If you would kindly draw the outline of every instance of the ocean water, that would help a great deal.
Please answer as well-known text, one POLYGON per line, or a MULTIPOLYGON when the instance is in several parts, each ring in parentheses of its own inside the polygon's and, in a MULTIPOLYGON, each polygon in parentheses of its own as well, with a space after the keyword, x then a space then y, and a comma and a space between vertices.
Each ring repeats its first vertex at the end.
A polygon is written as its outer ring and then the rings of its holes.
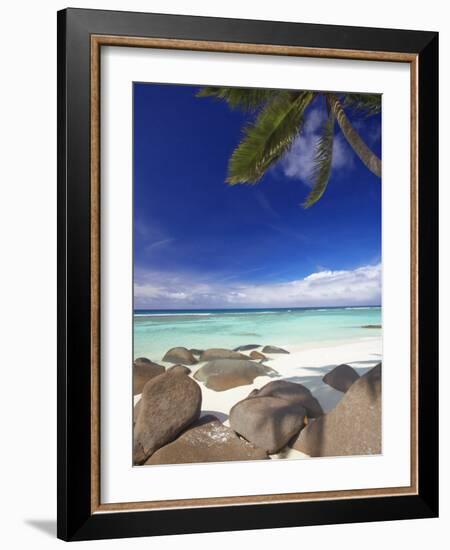
POLYGON ((177 346, 204 349, 214 347, 232 349, 238 346, 248 344, 273 345, 277 346, 309 344, 350 340, 379 335, 382 330, 361 328, 365 325, 381 325, 381 307, 373 306, 361 306, 359 307, 321 308, 301 308, 283 309, 273 308, 259 309, 185 310, 135 310, 134 315, 134 358, 144 356, 156 361, 160 361, 168 349, 177 346))

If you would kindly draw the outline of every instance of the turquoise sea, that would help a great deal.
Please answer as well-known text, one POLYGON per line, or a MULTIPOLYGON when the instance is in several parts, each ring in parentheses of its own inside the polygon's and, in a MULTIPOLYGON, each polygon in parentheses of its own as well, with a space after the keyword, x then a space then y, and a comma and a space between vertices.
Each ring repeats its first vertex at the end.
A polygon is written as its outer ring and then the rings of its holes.
POLYGON ((361 328, 365 325, 381 325, 381 306, 361 306, 359 307, 312 308, 290 308, 189 310, 134 310, 134 358, 144 356, 156 361, 160 360, 168 349, 177 346, 202 349, 216 347, 231 349, 243 344, 252 344, 285 346, 354 339, 380 335, 381 329, 361 328))

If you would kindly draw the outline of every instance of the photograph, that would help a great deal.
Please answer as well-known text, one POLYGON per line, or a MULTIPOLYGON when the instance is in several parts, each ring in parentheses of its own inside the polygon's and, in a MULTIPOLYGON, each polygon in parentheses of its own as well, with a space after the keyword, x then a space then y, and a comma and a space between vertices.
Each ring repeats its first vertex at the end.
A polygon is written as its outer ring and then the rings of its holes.
POLYGON ((382 454, 382 340, 382 94, 329 91, 227 87, 134 81, 133 92, 133 347, 132 372, 133 442, 130 446, 130 461, 135 467, 233 461, 308 459, 382 454))

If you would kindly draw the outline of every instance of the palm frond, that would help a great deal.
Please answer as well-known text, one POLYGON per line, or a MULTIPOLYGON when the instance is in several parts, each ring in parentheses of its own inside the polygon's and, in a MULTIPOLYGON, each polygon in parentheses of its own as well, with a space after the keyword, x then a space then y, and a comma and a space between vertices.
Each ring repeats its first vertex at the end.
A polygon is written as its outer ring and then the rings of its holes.
POLYGON ((343 102, 343 107, 348 107, 356 111, 362 112, 365 116, 371 116, 377 114, 381 112, 381 94, 362 94, 354 93, 345 95, 343 102))
POLYGON ((314 167, 312 175, 313 181, 312 189, 302 206, 308 208, 317 202, 323 195, 327 187, 330 178, 332 165, 335 118, 334 112, 330 110, 328 117, 324 125, 322 134, 317 144, 314 161, 314 167))
POLYGON ((284 91, 277 94, 274 99, 262 109, 255 121, 244 127, 244 137, 233 153, 229 162, 227 182, 231 184, 244 183, 256 183, 264 175, 265 171, 289 149, 302 127, 304 112, 315 96, 315 92, 290 92, 284 91))
POLYGON ((244 111, 255 111, 264 106, 269 101, 273 99, 279 92, 278 90, 263 89, 257 88, 244 88, 222 87, 204 87, 197 93, 197 97, 212 97, 217 99, 226 101, 230 107, 234 109, 238 108, 244 111))

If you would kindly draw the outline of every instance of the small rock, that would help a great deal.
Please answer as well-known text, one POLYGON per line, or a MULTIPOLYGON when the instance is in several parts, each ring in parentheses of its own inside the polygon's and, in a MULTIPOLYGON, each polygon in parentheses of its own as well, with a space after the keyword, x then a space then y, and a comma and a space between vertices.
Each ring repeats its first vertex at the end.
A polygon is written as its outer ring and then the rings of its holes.
POLYGON ((291 404, 298 404, 306 410, 306 415, 310 418, 316 418, 324 414, 323 410, 319 402, 312 394, 308 388, 301 384, 283 380, 277 380, 268 383, 260 389, 256 389, 251 392, 248 397, 269 397, 276 397, 282 399, 291 404))
POLYGON ((192 353, 187 349, 183 347, 176 347, 169 350, 165 355, 162 360, 162 361, 174 363, 178 364, 179 363, 185 365, 194 365, 197 361, 192 353))
POLYGON ((370 325, 365 325, 361 326, 361 328, 370 329, 381 329, 382 327, 382 325, 378 324, 368 324, 370 325))
POLYGON ((333 388, 344 393, 348 390, 355 381, 359 379, 359 374, 350 366, 345 364, 341 364, 333 369, 329 372, 322 378, 323 382, 327 384, 333 388))
POLYGON ((263 354, 264 353, 275 354, 289 354, 289 352, 281 348, 275 346, 267 345, 262 349, 263 354))
POLYGON ((229 420, 231 428, 256 446, 265 450, 270 454, 275 453, 285 446, 305 425, 306 410, 297 404, 291 404, 282 399, 275 397, 252 397, 239 402, 231 408, 229 420))
POLYGON ((146 358, 139 358, 134 361, 133 366, 133 395, 137 395, 141 393, 145 384, 154 377, 166 372, 164 367, 153 362, 146 358))
POLYGON ((382 453, 381 424, 381 363, 354 382, 333 410, 317 419, 310 422, 291 445, 295 449, 313 457, 324 456, 373 455, 382 453))
POLYGON ((247 460, 259 460, 268 458, 265 451, 238 437, 233 430, 225 426, 215 416, 209 415, 200 419, 188 428, 176 439, 158 450, 144 464, 174 464, 247 460))
POLYGON ((200 356, 199 361, 202 362, 215 360, 222 359, 248 359, 248 356, 245 355, 238 352, 220 348, 212 348, 204 351, 200 356))
POLYGON ((140 357, 135 359, 134 358, 133 365, 138 366, 150 366, 156 364, 149 359, 145 357, 140 357))
POLYGON ((257 344, 250 344, 246 345, 239 346, 236 348, 234 348, 234 351, 246 351, 253 350, 259 347, 261 347, 260 344, 256 345, 257 344))
POLYGON ((150 380, 144 387, 140 403, 139 411, 134 430, 134 462, 140 464, 150 457, 156 450, 171 441, 188 426, 199 418, 202 398, 200 386, 188 376, 182 376, 172 372, 167 372, 150 380))
POLYGON ((195 379, 204 383, 206 387, 218 391, 224 391, 239 386, 251 384, 256 377, 261 376, 275 376, 279 373, 264 365, 258 364, 248 360, 236 359, 219 359, 207 363, 198 370, 194 375, 195 379))

